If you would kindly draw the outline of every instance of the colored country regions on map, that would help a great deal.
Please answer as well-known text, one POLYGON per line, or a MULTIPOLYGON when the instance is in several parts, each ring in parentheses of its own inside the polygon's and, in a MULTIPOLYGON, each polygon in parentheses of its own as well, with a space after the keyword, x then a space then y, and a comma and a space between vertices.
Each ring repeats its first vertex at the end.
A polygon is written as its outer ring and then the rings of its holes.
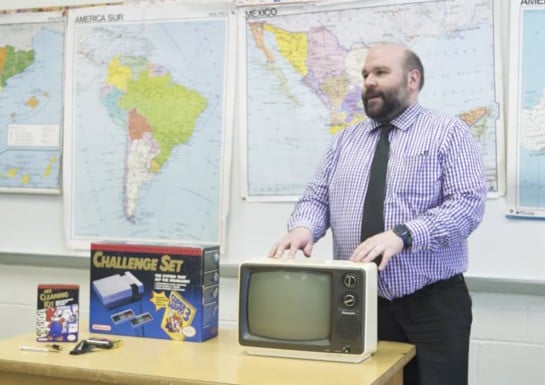
MULTIPOLYGON (((291 32, 268 23, 260 21, 249 23, 249 28, 258 50, 264 54, 268 63, 272 64, 277 60, 275 52, 283 57, 301 77, 302 82, 312 90, 329 111, 329 133, 333 134, 366 118, 361 105, 361 75, 359 71, 367 51, 362 45, 355 45, 350 49, 343 48, 333 33, 326 27, 322 26, 310 28, 308 32, 291 32), (274 35, 275 49, 267 45, 267 40, 263 37, 266 32, 274 35)), ((488 124, 487 120, 492 114, 492 109, 480 105, 460 114, 459 117, 470 126, 474 136, 479 139, 486 135, 488 124)))
POLYGON ((460 114, 459 118, 467 124, 471 129, 472 133, 475 138, 479 139, 485 136, 489 125, 487 120, 493 115, 492 109, 483 106, 479 106, 471 109, 460 114))
POLYGON ((206 108, 207 100, 197 92, 181 85, 173 83, 171 74, 161 67, 154 65, 141 57, 115 57, 109 62, 106 83, 110 88, 105 101, 110 113, 117 116, 120 108, 128 117, 119 121, 126 122, 127 138, 128 143, 126 156, 125 191, 125 216, 132 221, 139 191, 144 184, 150 181, 154 173, 159 172, 162 166, 167 162, 174 147, 188 142, 193 134, 197 119, 206 108))
POLYGON ((7 45, 0 48, 0 89, 6 85, 9 78, 21 73, 35 61, 35 50, 17 50, 14 46, 7 45))
POLYGON ((323 26, 315 27, 303 32, 295 32, 286 30, 265 22, 253 22, 248 25, 251 35, 255 42, 257 49, 263 53, 270 68, 283 86, 283 90, 294 103, 299 103, 290 92, 285 77, 274 64, 277 59, 275 52, 288 62, 301 77, 301 81, 312 90, 329 112, 329 132, 333 134, 364 119, 365 115, 361 103, 361 82, 360 67, 366 52, 362 45, 357 45, 349 49, 343 47, 335 36, 328 28, 323 26), (264 33, 271 33, 274 37, 276 47, 269 47, 264 33))

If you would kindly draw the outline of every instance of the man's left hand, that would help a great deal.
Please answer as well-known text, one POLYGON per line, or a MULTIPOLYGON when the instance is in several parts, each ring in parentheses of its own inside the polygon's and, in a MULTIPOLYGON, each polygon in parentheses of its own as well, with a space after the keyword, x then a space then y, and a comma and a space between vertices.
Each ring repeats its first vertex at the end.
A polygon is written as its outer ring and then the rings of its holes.
POLYGON ((382 254, 382 259, 377 269, 380 271, 384 270, 390 259, 402 251, 404 246, 403 241, 400 237, 395 234, 392 230, 389 230, 375 235, 367 239, 356 248, 349 259, 355 262, 361 262, 368 263, 373 261, 382 254))

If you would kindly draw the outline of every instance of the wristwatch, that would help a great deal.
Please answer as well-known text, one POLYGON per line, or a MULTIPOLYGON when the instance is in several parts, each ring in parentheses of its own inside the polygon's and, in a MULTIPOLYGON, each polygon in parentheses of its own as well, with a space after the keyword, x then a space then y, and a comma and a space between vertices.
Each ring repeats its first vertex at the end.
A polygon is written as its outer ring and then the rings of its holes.
POLYGON ((394 225, 393 232, 402 239, 404 247, 404 249, 409 249, 412 245, 412 236, 409 229, 408 229, 406 225, 402 224, 399 224, 395 226, 394 225))

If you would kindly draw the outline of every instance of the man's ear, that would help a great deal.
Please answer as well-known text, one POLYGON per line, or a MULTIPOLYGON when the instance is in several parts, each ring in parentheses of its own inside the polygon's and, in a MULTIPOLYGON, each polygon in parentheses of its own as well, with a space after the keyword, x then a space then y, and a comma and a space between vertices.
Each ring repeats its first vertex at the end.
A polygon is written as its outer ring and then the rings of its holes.
POLYGON ((420 71, 416 69, 413 69, 409 71, 408 76, 408 86, 411 90, 415 91, 419 91, 421 79, 421 75, 420 71))

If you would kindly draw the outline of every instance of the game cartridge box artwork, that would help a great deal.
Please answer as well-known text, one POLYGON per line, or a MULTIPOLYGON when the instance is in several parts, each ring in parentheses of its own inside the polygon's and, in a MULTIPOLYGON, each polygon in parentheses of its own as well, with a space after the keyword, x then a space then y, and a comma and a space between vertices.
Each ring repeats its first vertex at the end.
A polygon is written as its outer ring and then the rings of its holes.
POLYGON ((122 244, 104 244, 96 243, 91 245, 91 271, 90 332, 190 341, 197 342, 206 340, 217 335, 218 323, 219 279, 219 246, 194 247, 122 244))
POLYGON ((39 284, 37 290, 37 341, 42 342, 48 342, 52 341, 63 342, 72 342, 77 341, 78 337, 79 311, 79 286, 66 284, 39 284))

